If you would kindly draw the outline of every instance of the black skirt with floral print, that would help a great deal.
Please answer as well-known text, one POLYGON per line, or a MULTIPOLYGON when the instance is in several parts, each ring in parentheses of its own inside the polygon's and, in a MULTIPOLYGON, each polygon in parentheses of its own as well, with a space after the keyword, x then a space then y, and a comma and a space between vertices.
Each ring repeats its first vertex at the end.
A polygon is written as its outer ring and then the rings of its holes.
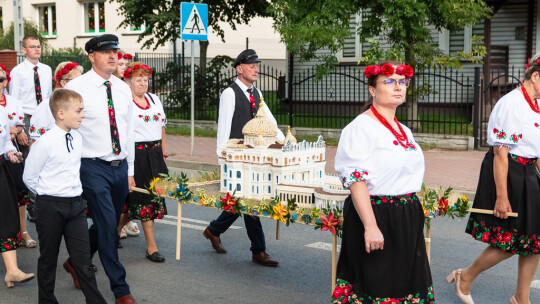
POLYGON ((418 198, 415 194, 405 194, 394 196, 371 196, 371 203, 378 226, 384 237, 384 249, 372 251, 369 255, 365 249, 364 226, 354 206, 351 196, 346 199, 344 206, 343 236, 337 271, 337 283, 331 298, 332 303, 362 303, 366 304, 381 303, 421 303, 428 304, 435 303, 432 280, 429 263, 427 256, 423 231, 424 225, 424 216, 422 207, 418 198))
POLYGON ((19 245, 21 239, 19 219, 19 213, 15 186, 13 182, 13 177, 9 169, 8 161, 2 156, 0 158, 0 193, 2 193, 2 199, 0 199, 0 252, 15 250, 19 245))
MULTIPOLYGON (((490 215, 471 213, 465 232, 471 234, 475 239, 507 252, 522 255, 533 255, 540 254, 540 222, 537 217, 540 212, 540 180, 536 168, 536 159, 529 159, 509 154, 508 159, 507 191, 512 210, 518 213, 518 218, 510 217, 505 220, 490 215)), ((486 154, 481 167, 480 175, 473 207, 482 209, 493 210, 495 205, 497 195, 493 171, 494 153, 490 150, 486 154)))
MULTIPOLYGON (((168 173, 168 169, 164 160, 161 145, 161 141, 155 141, 151 142, 136 142, 135 148, 134 176, 135 182, 138 187, 148 187, 150 183, 154 178, 159 177, 159 173, 168 173)), ((167 213, 167 211, 164 198, 157 202, 153 202, 150 195, 136 192, 131 192, 128 197, 127 203, 124 207, 124 212, 128 214, 130 220, 137 219, 143 221, 163 218, 167 213)))

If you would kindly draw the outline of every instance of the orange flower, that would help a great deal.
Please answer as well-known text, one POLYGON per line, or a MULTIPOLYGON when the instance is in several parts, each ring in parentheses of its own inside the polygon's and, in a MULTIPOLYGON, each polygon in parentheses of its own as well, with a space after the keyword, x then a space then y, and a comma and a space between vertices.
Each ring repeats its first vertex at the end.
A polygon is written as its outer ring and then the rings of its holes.
POLYGON ((281 220, 285 225, 286 223, 286 219, 283 217, 286 216, 288 213, 288 211, 283 209, 281 202, 279 202, 277 206, 273 206, 274 215, 273 218, 275 220, 281 220))

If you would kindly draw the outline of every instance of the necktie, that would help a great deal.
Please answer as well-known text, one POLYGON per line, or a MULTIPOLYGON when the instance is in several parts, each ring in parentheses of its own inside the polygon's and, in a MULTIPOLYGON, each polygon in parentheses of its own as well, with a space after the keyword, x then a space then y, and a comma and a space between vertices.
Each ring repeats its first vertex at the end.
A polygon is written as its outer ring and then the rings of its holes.
POLYGON ((42 101, 42 97, 40 84, 39 75, 37 71, 38 67, 36 66, 33 68, 34 72, 34 80, 35 88, 36 100, 39 105, 42 101))
POLYGON ((66 144, 68 152, 70 153, 71 150, 73 150, 72 140, 73 138, 71 134, 70 133, 66 133, 65 136, 66 140, 66 144), (70 147, 71 145, 71 149, 70 151, 70 147))
POLYGON ((107 95, 108 103, 108 109, 110 125, 110 131, 112 144, 113 154, 119 155, 121 151, 118 130, 116 121, 115 116, 115 112, 112 97, 111 85, 110 81, 105 81, 104 85, 106 86, 107 95))
POLYGON ((246 90, 249 94, 249 100, 251 104, 252 116, 253 117, 257 116, 256 115, 256 106, 253 94, 253 88, 250 88, 246 90))

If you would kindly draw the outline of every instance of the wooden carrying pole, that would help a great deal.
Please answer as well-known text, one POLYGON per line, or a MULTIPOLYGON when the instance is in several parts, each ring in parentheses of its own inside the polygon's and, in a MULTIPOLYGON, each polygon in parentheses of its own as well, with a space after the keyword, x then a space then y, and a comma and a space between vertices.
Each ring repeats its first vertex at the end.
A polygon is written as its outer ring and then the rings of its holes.
POLYGON ((337 236, 338 235, 334 234, 332 236, 332 288, 331 292, 333 293, 335 286, 337 278, 337 236))
MULTIPOLYGON (((478 213, 492 215, 494 214, 493 210, 480 209, 476 208, 470 208, 466 211, 473 213, 478 213)), ((510 217, 517 217, 518 215, 519 214, 514 212, 510 212, 506 214, 510 217)))
POLYGON ((277 220, 276 233, 276 240, 279 240, 280 236, 280 222, 281 221, 277 220))
POLYGON ((180 260, 180 251, 181 245, 180 247, 181 241, 181 229, 182 209, 182 205, 183 205, 179 200, 178 203, 177 222, 177 230, 176 249, 176 260, 180 260))

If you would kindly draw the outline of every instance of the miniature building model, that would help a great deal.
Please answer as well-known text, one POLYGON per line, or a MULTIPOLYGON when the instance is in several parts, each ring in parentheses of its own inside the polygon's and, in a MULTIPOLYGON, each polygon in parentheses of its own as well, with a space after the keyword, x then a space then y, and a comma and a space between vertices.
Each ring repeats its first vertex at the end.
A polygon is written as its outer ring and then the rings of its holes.
POLYGON ((220 191, 226 193, 236 191, 236 196, 251 199, 257 199, 268 198, 279 195, 283 202, 294 197, 300 207, 324 207, 328 204, 342 206, 345 199, 349 194, 349 190, 344 190, 337 175, 325 175, 325 168, 326 163, 325 154, 326 143, 321 135, 316 142, 308 142, 304 141, 299 143, 289 130, 283 144, 274 140, 277 134, 276 126, 265 118, 265 114, 261 103, 255 118, 249 121, 243 128, 242 132, 244 139, 232 139, 219 148, 218 162, 221 168, 220 191))

